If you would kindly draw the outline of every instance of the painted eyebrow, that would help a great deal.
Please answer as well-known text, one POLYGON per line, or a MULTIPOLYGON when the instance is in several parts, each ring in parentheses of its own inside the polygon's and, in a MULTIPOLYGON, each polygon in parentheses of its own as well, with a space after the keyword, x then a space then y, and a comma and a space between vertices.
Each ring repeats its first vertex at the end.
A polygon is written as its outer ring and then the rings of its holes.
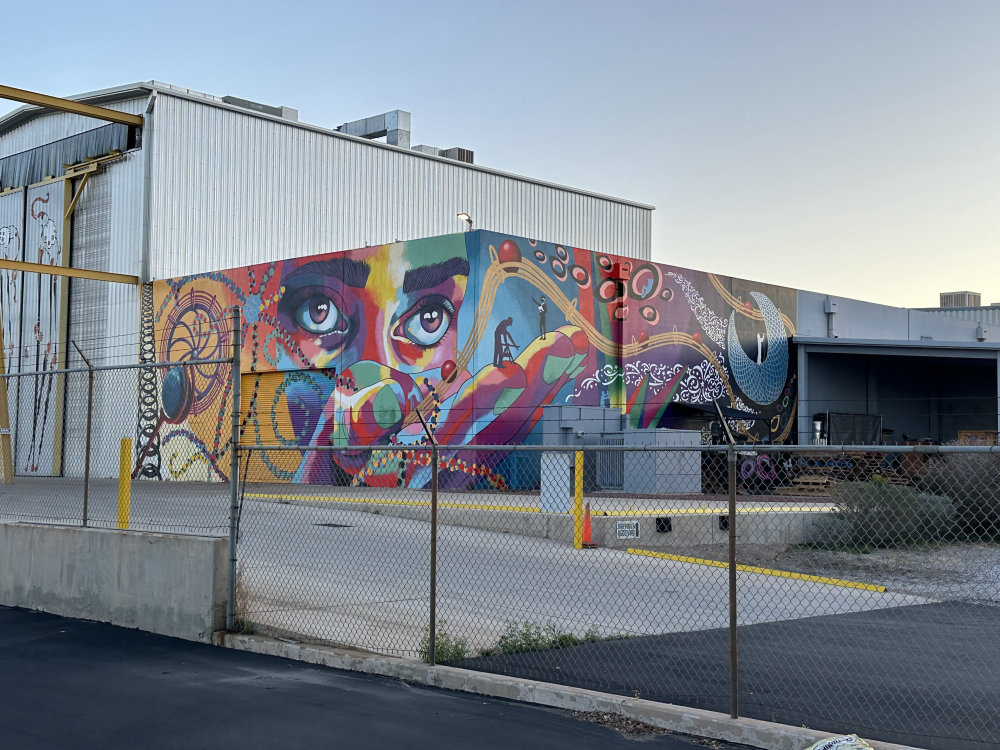
POLYGON ((362 289, 366 284, 370 271, 369 265, 361 261, 345 258, 332 258, 325 260, 308 262, 292 271, 285 280, 287 282, 293 280, 301 275, 312 274, 336 278, 348 286, 362 289))
POLYGON ((469 262, 462 258, 453 258, 443 262, 410 270, 404 274, 402 289, 403 293, 407 293, 437 286, 455 275, 469 276, 469 262))

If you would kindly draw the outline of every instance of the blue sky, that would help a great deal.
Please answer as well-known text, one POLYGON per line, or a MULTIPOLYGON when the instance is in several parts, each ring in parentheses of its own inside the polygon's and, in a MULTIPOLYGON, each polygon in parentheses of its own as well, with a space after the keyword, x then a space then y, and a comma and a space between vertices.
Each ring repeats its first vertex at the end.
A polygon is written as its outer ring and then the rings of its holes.
POLYGON ((653 256, 662 262, 902 306, 935 306, 940 291, 980 290, 985 304, 1000 298, 1000 2, 897 0, 692 2, 508 0, 502 3, 459 2, 301 3, 246 2, 236 3, 55 2, 5 7, 0 21, 6 28, 1 83, 60 96, 154 78, 201 91, 296 107, 303 121, 327 126, 396 108, 411 110, 414 143, 472 148, 483 165, 653 204, 653 256))

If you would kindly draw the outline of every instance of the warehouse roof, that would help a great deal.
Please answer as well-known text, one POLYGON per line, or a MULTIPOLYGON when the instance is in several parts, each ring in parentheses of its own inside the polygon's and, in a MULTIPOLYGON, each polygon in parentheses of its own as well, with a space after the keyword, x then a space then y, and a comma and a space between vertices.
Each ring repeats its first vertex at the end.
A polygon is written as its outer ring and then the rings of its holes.
MULTIPOLYGON (((374 148, 394 149, 416 157, 448 162, 466 168, 556 189, 653 211, 654 206, 618 197, 606 195, 473 164, 464 163, 436 155, 399 147, 343 133, 333 129, 316 126, 227 102, 224 98, 153 80, 146 82, 139 82, 66 97, 71 100, 98 105, 149 96, 155 92, 196 101, 204 104, 282 123, 289 127, 304 129, 367 144, 374 148)), ((31 105, 23 105, 0 118, 0 137, 17 127, 51 111, 31 105)))

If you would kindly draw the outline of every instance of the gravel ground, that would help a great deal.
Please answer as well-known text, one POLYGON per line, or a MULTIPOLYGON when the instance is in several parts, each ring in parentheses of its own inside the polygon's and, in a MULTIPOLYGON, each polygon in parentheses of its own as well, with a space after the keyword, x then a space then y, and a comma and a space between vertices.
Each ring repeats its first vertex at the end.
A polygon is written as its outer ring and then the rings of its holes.
MULTIPOLYGON (((892 592, 922 596, 942 600, 959 600, 983 604, 1000 604, 1000 545, 981 543, 956 543, 920 547, 911 549, 877 549, 866 552, 831 551, 797 547, 746 545, 738 549, 738 563, 743 564, 882 585, 892 592)), ((724 561, 728 559, 725 545, 705 545, 671 549, 673 553, 724 561)))

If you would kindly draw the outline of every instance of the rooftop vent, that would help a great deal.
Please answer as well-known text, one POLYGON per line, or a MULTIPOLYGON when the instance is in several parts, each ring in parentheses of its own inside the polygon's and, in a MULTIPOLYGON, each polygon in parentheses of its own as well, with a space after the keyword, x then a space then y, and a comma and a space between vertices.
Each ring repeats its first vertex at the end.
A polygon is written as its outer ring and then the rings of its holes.
POLYGON ((981 304, 981 294, 968 291, 959 291, 961 292, 940 293, 940 308, 979 307, 981 304))
POLYGON ((410 113, 402 110, 394 110, 382 114, 345 123, 337 127, 337 131, 350 135, 368 139, 376 139, 384 136, 388 144, 410 149, 410 113))
MULTIPOLYGON (((337 132, 368 139, 375 139, 385 137, 387 144, 402 148, 411 149, 410 142, 411 113, 403 110, 393 110, 382 114, 345 123, 336 128, 337 132)), ((411 150, 450 159, 469 164, 474 163, 474 151, 458 147, 446 149, 425 145, 416 145, 411 150)))
POLYGON ((412 148, 415 151, 451 159, 465 163, 474 164, 474 153, 472 150, 458 147, 443 149, 426 145, 419 145, 412 148))
POLYGON ((292 121, 298 121, 298 110, 291 108, 282 106, 278 107, 264 104, 231 96, 225 96, 221 99, 226 104, 292 121))

